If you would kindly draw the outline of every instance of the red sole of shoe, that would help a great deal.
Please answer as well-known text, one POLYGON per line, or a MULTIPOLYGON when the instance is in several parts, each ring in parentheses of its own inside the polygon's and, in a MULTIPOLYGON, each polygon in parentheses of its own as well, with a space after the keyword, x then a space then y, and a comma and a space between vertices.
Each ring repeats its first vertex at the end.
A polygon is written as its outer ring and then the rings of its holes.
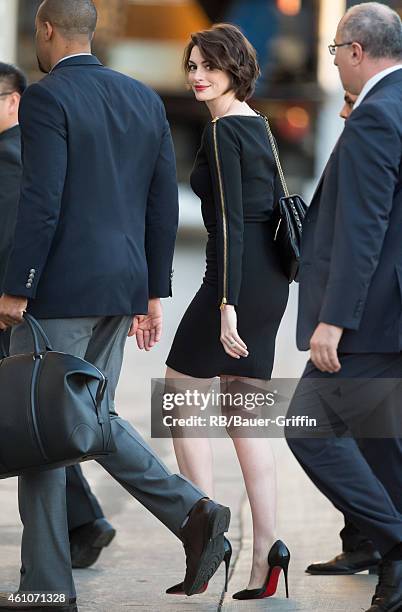
POLYGON ((272 570, 270 578, 265 591, 262 595, 259 596, 259 598, 265 598, 274 595, 277 589, 278 582, 281 571, 281 567, 274 567, 272 570))

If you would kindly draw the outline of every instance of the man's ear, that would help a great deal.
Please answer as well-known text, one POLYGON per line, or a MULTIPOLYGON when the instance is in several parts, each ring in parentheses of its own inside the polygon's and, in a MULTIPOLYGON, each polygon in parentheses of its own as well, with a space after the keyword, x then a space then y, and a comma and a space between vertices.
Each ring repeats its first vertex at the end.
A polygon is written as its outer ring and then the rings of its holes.
POLYGON ((15 114, 13 113, 18 112, 19 104, 20 104, 21 96, 18 92, 13 92, 10 97, 9 108, 10 115, 11 114, 15 114))
POLYGON ((41 24, 42 29, 43 27, 43 32, 44 40, 48 42, 49 41, 50 41, 52 37, 54 32, 54 28, 50 22, 46 21, 41 24))
POLYGON ((359 44, 361 43, 353 42, 351 46, 351 51, 352 61, 353 65, 359 65, 362 61, 364 54, 363 47, 359 44))

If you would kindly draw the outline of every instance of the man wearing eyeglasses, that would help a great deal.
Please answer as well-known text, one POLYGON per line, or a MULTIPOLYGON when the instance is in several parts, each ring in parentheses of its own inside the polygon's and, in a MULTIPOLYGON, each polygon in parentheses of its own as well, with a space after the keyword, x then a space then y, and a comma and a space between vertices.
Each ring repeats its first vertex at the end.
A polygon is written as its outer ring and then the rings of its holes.
MULTIPOLYGON (((0 62, 0 296, 2 293, 8 260, 11 250, 17 214, 22 171, 21 156, 21 136, 18 118, 20 100, 27 86, 27 80, 22 71, 13 65, 0 62)), ((72 565, 75 569, 91 566, 98 558, 103 548, 109 544, 115 535, 115 531, 111 524, 105 519, 101 508, 96 498, 91 491, 79 465, 66 468, 68 518, 72 565)), ((8 354, 10 335, 10 329, 1 332, 0 359, 8 354)))
MULTIPOLYGON (((370 540, 344 516, 344 520, 345 524, 340 533, 342 544, 342 552, 329 561, 318 562, 310 564, 305 572, 314 575, 349 575, 368 570, 371 573, 377 573, 378 569, 378 564, 381 557, 371 540, 370 540)), ((358 96, 347 91, 344 92, 344 104, 339 114, 342 119, 347 120, 351 114, 358 96)), ((361 440, 359 442, 361 446, 365 442, 361 440)))
POLYGON ((288 428, 286 434, 289 446, 313 482, 358 529, 372 540, 381 555, 379 581, 368 612, 396 612, 402 608, 402 444, 394 428, 401 423, 402 332, 402 23, 398 14, 383 4, 371 2, 357 5, 349 10, 339 24, 334 43, 331 47, 344 89, 359 97, 331 156, 305 219, 299 280, 300 284, 297 339, 299 350, 311 350, 311 356, 291 403, 287 417, 302 416, 316 419, 317 427, 313 430, 288 428), (382 421, 379 417, 396 417, 386 439, 382 436, 382 421), (363 426, 366 433, 363 448, 356 445, 363 426), (394 382, 394 392, 390 393, 389 379, 394 382), (366 392, 367 388, 373 392, 373 400, 366 392), (363 392, 366 401, 359 401, 363 392))

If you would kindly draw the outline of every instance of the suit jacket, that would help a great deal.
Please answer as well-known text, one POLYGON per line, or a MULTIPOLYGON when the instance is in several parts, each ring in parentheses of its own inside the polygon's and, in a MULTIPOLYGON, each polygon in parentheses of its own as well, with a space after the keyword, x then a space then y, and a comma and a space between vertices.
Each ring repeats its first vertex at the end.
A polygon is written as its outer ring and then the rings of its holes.
POLYGON ((339 347, 340 352, 363 353, 367 352, 382 353, 401 352, 402 346, 402 69, 383 78, 368 94, 360 106, 353 111, 330 158, 305 219, 303 231, 301 264, 299 278, 299 311, 297 333, 298 349, 307 350, 311 336, 320 321, 345 328, 339 347))
POLYGON ((139 82, 105 67, 92 54, 65 59, 43 79, 26 90, 20 103, 20 123, 22 135, 23 173, 16 231, 5 282, 5 291, 12 295, 26 296, 29 300, 28 311, 39 318, 62 318, 86 316, 123 315, 147 313, 148 297, 165 297, 171 295, 171 269, 178 218, 178 205, 175 161, 170 132, 162 102, 152 90, 139 82))
POLYGON ((0 296, 2 292, 5 274, 9 255, 11 251, 13 237, 17 215, 18 203, 20 191, 21 173, 21 139, 19 126, 15 126, 1 133, 0 134, 0 296))

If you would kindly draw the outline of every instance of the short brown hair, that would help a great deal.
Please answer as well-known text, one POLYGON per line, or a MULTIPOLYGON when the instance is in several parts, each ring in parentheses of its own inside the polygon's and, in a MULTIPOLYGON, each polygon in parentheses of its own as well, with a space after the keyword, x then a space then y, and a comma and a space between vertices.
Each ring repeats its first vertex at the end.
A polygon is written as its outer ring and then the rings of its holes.
POLYGON ((192 34, 191 39, 184 52, 183 65, 185 71, 189 72, 189 59, 193 48, 197 46, 205 60, 209 62, 210 68, 226 71, 232 79, 232 88, 238 100, 243 101, 249 99, 254 93, 256 81, 259 76, 260 72, 255 49, 239 29, 232 24, 220 23, 209 29, 192 34))

